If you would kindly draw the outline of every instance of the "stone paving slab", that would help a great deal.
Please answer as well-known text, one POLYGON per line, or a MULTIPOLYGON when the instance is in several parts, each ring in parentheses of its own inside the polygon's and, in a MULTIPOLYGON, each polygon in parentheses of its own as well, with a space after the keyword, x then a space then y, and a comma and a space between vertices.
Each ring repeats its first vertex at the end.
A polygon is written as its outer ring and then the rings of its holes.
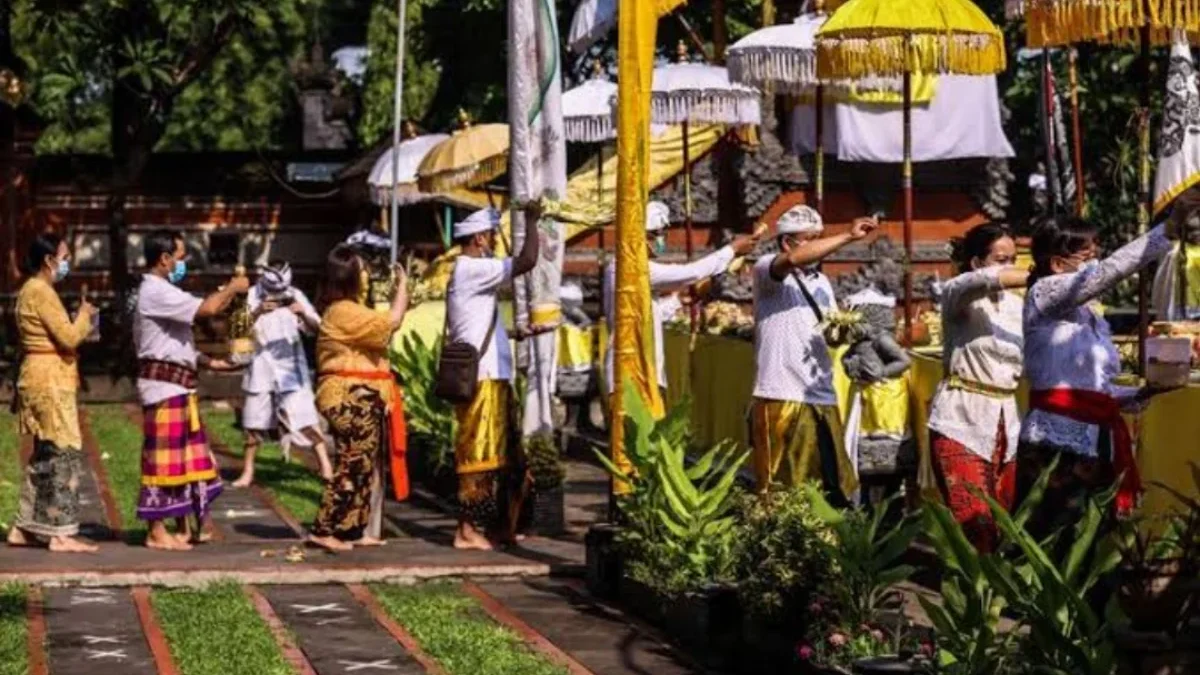
POLYGON ((225 540, 234 543, 259 543, 263 544, 286 540, 298 540, 299 536, 268 505, 263 502, 253 490, 233 488, 231 483, 237 476, 237 471, 230 469, 222 469, 222 477, 225 482, 225 488, 220 497, 214 504, 212 515, 213 521, 225 540))
POLYGON ((424 669, 404 649, 395 639, 380 626, 363 606, 342 586, 319 585, 315 586, 273 587, 261 589, 277 615, 292 633, 318 675, 341 675, 349 673, 390 673, 398 675, 423 673, 424 669))
POLYGON ((620 612, 593 601, 571 582, 549 579, 525 579, 512 581, 476 581, 486 592, 501 603, 513 614, 596 675, 628 675, 632 674, 677 675, 702 672, 685 663, 674 650, 632 624, 620 612))
POLYGON ((99 673, 119 673, 123 675, 157 675, 154 661, 142 631, 136 609, 128 590, 119 588, 75 588, 71 589, 48 589, 43 596, 43 614, 47 629, 46 651, 49 657, 49 670, 54 675, 95 675, 99 673))

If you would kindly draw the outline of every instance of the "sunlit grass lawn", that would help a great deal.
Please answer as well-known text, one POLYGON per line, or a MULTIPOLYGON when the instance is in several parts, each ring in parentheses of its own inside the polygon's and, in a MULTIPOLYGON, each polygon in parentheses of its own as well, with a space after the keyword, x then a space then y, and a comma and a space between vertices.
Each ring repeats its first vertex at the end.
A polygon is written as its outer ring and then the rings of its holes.
POLYGON ((182 675, 291 675, 292 669, 284 659, 270 630, 239 585, 232 583, 220 583, 201 589, 154 590, 151 597, 155 613, 169 643, 172 657, 182 675))
POLYGON ((26 675, 28 671, 27 631, 25 617, 26 587, 16 584, 0 585, 0 675, 26 675))
POLYGON ((20 455, 20 437, 18 436, 15 416, 5 413, 0 415, 0 528, 6 531, 15 519, 18 506, 18 500, 23 471, 20 455))
POLYGON ((423 650, 439 662, 449 675, 555 675, 568 672, 527 647, 517 635, 492 620, 471 596, 465 594, 456 582, 431 582, 412 586, 373 585, 372 590, 388 614, 407 629, 420 644, 423 650))
POLYGON ((146 531, 145 523, 137 519, 136 509, 141 483, 141 455, 143 440, 142 431, 131 419, 123 407, 119 405, 95 405, 86 408, 92 432, 98 446, 108 479, 108 485, 122 520, 121 526, 128 540, 135 541, 144 539, 146 531))
MULTIPOLYGON (((307 525, 315 519, 321 496, 323 484, 318 475, 309 470, 293 455, 292 463, 285 461, 278 443, 265 443, 257 452, 255 467, 255 483, 266 490, 301 523, 307 525)), ((236 428, 236 417, 233 411, 209 409, 204 412, 205 425, 210 437, 222 443, 230 454, 241 457, 243 453, 243 436, 241 430, 236 428)), ((303 449, 292 452, 309 452, 303 449)))

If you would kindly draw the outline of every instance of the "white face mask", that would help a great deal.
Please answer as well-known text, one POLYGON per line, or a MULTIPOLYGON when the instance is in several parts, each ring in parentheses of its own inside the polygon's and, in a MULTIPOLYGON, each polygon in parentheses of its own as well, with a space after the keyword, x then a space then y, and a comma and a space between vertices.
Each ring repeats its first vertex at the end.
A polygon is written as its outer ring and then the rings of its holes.
POLYGON ((1099 265, 1099 261, 1095 259, 1091 259, 1082 263, 1076 267, 1075 272, 1080 273, 1087 272, 1094 269, 1099 265))

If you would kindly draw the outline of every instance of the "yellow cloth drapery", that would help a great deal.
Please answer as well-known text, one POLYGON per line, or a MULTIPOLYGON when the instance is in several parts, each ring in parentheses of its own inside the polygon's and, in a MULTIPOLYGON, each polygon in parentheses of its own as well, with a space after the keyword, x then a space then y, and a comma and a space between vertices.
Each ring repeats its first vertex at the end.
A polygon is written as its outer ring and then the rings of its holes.
POLYGON ((483 380, 478 383, 478 389, 472 402, 455 406, 455 415, 458 426, 455 444, 455 467, 458 474, 469 474, 495 470, 505 466, 507 458, 508 424, 508 409, 512 387, 508 382, 499 380, 483 380))

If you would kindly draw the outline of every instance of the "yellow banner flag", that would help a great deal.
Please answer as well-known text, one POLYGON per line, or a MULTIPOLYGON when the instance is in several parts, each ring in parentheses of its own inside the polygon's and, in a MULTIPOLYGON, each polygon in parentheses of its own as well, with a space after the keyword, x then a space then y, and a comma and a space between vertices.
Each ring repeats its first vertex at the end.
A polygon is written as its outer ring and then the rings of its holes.
MULTIPOLYGON (((624 407, 621 395, 626 381, 630 382, 655 416, 660 417, 664 414, 663 400, 658 389, 653 340, 652 312, 644 218, 648 192, 651 93, 658 17, 683 3, 676 0, 660 0, 656 3, 639 0, 621 0, 619 8, 618 41, 618 172, 617 193, 614 363, 615 393, 611 398, 611 451, 614 464, 628 473, 630 466, 624 451, 624 407)), ((618 481, 613 484, 616 492, 626 492, 629 486, 618 481)))

